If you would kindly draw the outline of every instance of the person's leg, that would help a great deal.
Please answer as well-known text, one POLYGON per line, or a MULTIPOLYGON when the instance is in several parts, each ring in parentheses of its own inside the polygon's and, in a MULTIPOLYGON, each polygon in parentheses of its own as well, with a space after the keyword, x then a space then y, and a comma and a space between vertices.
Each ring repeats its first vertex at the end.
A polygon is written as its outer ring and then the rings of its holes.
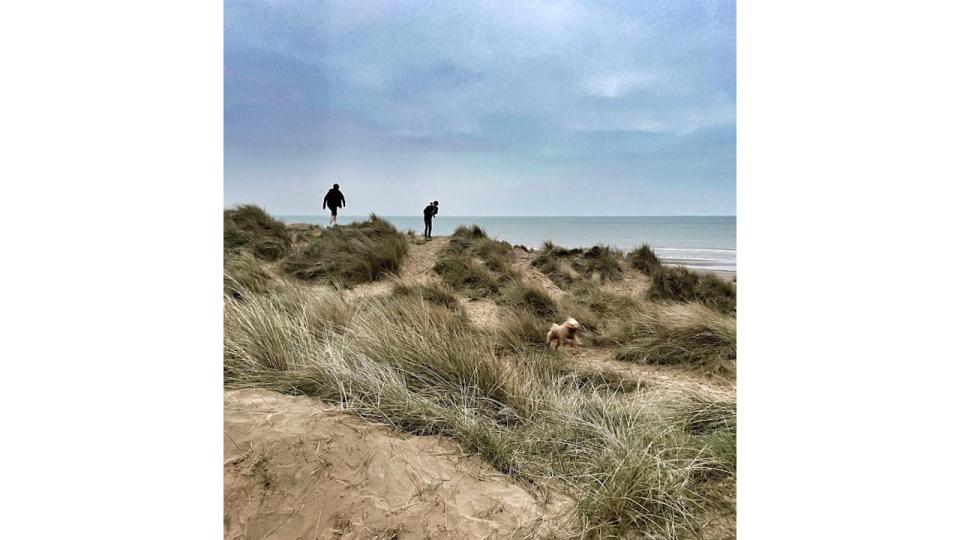
POLYGON ((429 237, 429 229, 430 223, 429 219, 425 217, 424 220, 424 225, 425 223, 424 230, 424 237, 425 239, 429 237))
POLYGON ((432 217, 428 222, 427 226, 428 232, 428 238, 432 238, 432 217))

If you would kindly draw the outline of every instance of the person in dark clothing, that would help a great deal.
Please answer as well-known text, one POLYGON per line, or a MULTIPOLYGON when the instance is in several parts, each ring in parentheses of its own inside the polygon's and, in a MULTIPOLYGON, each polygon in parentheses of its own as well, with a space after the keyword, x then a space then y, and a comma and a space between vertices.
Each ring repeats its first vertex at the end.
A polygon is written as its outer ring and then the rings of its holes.
POLYGON ((323 200, 323 209, 329 208, 331 212, 331 217, 328 225, 336 225, 337 212, 339 207, 345 207, 345 197, 339 189, 339 184, 335 183, 332 189, 329 190, 323 200))
POLYGON ((433 217, 437 215, 438 211, 438 201, 434 201, 423 209, 425 226, 424 234, 425 238, 432 238, 432 221, 433 217))

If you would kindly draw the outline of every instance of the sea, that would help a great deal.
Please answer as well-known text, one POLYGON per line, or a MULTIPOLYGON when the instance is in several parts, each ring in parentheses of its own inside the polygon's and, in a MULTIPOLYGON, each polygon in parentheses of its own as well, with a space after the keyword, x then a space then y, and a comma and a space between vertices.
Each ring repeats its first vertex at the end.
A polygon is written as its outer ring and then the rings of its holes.
MULTIPOLYGON (((586 247, 601 244, 627 251, 648 243, 664 263, 687 266, 716 271, 736 271, 736 216, 529 216, 507 217, 473 216, 449 216, 437 215, 433 224, 433 236, 449 235, 460 225, 478 225, 494 238, 530 248, 539 248, 545 240, 567 248, 586 247)), ((403 232, 411 228, 419 234, 423 233, 423 216, 381 216, 403 232)), ((330 217, 326 215, 279 216, 285 223, 310 223, 326 226, 330 217)), ((338 224, 345 224, 364 220, 368 216, 353 216, 339 215, 338 224)))

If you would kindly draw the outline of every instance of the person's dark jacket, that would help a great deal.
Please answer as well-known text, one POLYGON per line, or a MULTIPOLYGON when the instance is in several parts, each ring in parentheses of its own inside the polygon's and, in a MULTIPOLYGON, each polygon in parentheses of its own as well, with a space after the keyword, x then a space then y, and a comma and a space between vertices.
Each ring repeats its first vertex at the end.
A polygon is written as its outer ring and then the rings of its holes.
POLYGON ((327 193, 323 200, 323 209, 325 209, 329 206, 331 208, 336 208, 345 207, 345 198, 339 189, 331 188, 327 193))
POLYGON ((438 212, 438 207, 431 204, 423 209, 424 218, 428 219, 432 219, 438 212))

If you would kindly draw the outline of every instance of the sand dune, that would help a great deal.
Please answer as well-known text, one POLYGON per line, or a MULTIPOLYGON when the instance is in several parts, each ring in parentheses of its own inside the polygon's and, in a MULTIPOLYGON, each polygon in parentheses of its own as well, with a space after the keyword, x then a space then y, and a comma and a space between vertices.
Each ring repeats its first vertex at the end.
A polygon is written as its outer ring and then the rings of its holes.
MULTIPOLYGON (((224 537, 231 539, 260 538, 563 538, 582 530, 581 517, 557 485, 531 487, 498 472, 475 454, 464 454, 452 439, 427 436, 412 436, 386 426, 376 425, 313 398, 282 395, 265 389, 227 390, 224 400, 224 537)), ((562 351, 572 368, 638 381, 641 394, 694 392, 736 400, 736 379, 716 378, 684 367, 617 361, 613 348, 587 345, 577 351, 562 351)), ((451 242, 448 236, 430 240, 410 239, 409 250, 398 275, 355 285, 341 292, 348 300, 390 295, 398 279, 406 284, 439 285, 442 280, 432 269, 440 251, 451 242)), ((558 303, 574 293, 560 288, 533 264, 536 254, 514 247, 510 270, 524 283, 538 287, 558 303)), ((458 293, 457 298, 469 320, 478 328, 496 329, 509 309, 490 298, 470 298, 458 293)), ((640 301, 651 287, 651 278, 638 270, 622 264, 623 278, 598 285, 603 290, 640 301)), ((709 518, 699 533, 707 538, 735 537, 735 515, 725 511, 709 518)), ((290 225, 296 241, 302 241, 314 231, 309 226, 290 225)), ((277 279, 283 277, 276 263, 266 263, 263 268, 277 279)), ((305 284, 318 294, 332 287, 321 282, 305 284)), ((734 506, 732 481, 724 486, 734 506)), ((683 306, 661 307, 664 313, 683 306)))
POLYGON ((225 538, 301 538, 538 538, 554 533, 570 502, 555 498, 550 504, 541 504, 529 492, 476 457, 461 454, 456 444, 442 438, 407 436, 386 427, 371 424, 310 398, 287 396, 264 390, 226 391, 224 402, 224 472, 225 538))

